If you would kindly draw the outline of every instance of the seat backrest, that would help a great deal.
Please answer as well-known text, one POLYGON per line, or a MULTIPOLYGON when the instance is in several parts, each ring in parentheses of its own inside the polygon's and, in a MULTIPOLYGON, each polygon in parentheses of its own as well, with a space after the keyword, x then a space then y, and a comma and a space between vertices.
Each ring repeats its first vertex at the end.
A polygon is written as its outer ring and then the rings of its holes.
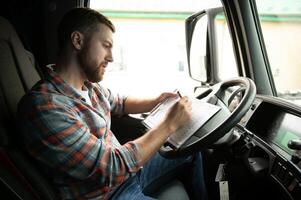
POLYGON ((23 46, 15 30, 11 24, 4 18, 0 16, 0 25, 1 29, 0 36, 0 68, 1 72, 0 79, 0 84, 3 91, 4 96, 7 100, 8 105, 11 112, 16 113, 17 104, 20 99, 27 90, 31 88, 36 81, 40 79, 40 77, 37 71, 33 65, 33 61, 31 60, 29 55, 23 46))
POLYGON ((8 186, 16 196, 20 197, 23 199, 55 199, 55 194, 52 187, 38 170, 33 161, 23 150, 18 141, 22 140, 20 132, 16 126, 16 115, 17 105, 22 96, 41 78, 34 65, 33 57, 24 48, 15 30, 8 20, 0 16, 0 101, 0 159, 3 161, 0 163, 1 173, 0 181, 4 182, 3 184, 8 186))

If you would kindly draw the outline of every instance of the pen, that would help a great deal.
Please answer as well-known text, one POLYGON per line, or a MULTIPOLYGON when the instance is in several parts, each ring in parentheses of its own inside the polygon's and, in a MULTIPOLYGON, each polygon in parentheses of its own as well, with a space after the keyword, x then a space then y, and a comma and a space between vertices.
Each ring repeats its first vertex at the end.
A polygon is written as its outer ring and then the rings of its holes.
POLYGON ((178 90, 177 93, 178 94, 181 99, 182 97, 182 96, 178 90))

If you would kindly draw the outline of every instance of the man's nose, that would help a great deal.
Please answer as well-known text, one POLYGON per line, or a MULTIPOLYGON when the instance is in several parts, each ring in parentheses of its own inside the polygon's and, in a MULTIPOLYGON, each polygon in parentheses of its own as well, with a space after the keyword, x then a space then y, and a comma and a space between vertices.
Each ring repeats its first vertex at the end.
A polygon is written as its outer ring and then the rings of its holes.
POLYGON ((106 60, 109 62, 113 62, 114 58, 113 60, 113 54, 111 49, 108 53, 106 60))

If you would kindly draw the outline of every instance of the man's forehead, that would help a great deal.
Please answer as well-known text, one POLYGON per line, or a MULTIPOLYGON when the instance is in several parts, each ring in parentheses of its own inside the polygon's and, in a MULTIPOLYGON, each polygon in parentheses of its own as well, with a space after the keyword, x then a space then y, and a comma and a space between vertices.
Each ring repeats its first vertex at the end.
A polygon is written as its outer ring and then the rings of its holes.
POLYGON ((113 44, 113 33, 112 31, 107 25, 103 24, 99 24, 98 27, 98 33, 101 37, 104 40, 109 42, 113 44))

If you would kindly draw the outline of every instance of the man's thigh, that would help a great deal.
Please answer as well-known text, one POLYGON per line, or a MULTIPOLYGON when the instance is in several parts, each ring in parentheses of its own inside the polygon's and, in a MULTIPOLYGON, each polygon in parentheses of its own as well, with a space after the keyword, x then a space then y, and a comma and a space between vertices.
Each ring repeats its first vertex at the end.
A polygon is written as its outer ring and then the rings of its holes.
POLYGON ((137 176, 133 176, 128 179, 115 191, 114 192, 109 198, 111 200, 128 200, 126 199, 133 200, 155 200, 155 199, 151 197, 144 194, 138 182, 137 176))
MULTIPOLYGON (((197 179, 201 182, 196 184, 192 183, 195 187, 195 190, 202 193, 204 189, 200 186, 204 184, 202 174, 202 170, 199 165, 201 165, 201 159, 200 155, 194 156, 188 156, 175 159, 167 159, 163 157, 158 153, 157 153, 147 162, 139 172, 134 176, 125 181, 114 193, 109 199, 115 200, 124 199, 136 199, 151 200, 154 198, 150 197, 153 194, 164 185, 177 177, 181 174, 185 173, 185 176, 189 176, 193 177, 197 179), (194 174, 194 172, 200 172, 200 174, 194 174), (191 169, 185 172, 184 169, 191 169), (194 161, 198 160, 198 162, 194 161), (191 175, 187 174, 191 173, 191 175)), ((199 199, 205 199, 203 198, 196 198, 199 199)))
POLYGON ((189 156, 173 159, 167 159, 163 157, 158 153, 156 153, 143 167, 137 174, 138 183, 145 194, 149 195, 153 193, 157 190, 164 185, 177 177, 183 172, 185 168, 188 168, 188 166, 191 166, 194 158, 193 156, 189 156))

